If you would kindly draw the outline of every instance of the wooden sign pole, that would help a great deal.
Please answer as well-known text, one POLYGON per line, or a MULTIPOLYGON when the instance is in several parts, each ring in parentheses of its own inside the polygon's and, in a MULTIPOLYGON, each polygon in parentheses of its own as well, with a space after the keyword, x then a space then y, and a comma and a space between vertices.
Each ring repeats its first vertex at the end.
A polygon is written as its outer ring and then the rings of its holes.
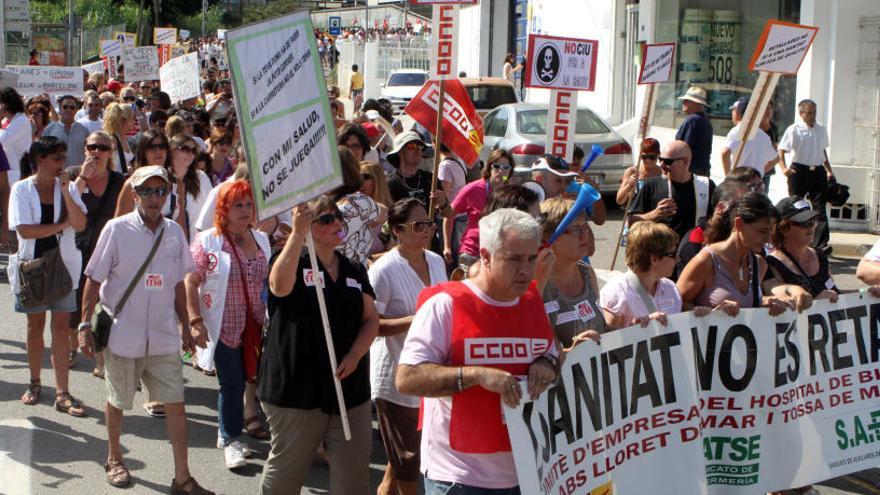
POLYGON ((748 141, 752 140, 759 127, 765 111, 771 99, 779 80, 781 74, 774 72, 760 72, 746 111, 740 123, 740 144, 737 149, 732 162, 731 171, 739 165, 745 146, 748 141))
POLYGON ((434 213, 435 203, 433 197, 437 189, 437 178, 439 170, 440 158, 440 152, 442 137, 443 108, 445 102, 444 81, 442 78, 438 82, 439 90, 437 116, 434 137, 434 152, 433 167, 431 183, 431 194, 429 201, 428 218, 434 219, 434 213))

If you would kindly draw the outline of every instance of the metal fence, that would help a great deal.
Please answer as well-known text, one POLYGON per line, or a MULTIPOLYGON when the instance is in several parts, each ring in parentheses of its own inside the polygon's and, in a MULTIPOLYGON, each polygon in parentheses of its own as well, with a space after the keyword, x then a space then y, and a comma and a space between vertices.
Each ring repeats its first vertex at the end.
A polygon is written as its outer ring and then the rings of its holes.
POLYGON ((78 47, 81 50, 79 60, 86 61, 98 57, 100 50, 100 41, 103 39, 113 39, 113 31, 125 31, 125 24, 117 24, 96 29, 80 30, 81 37, 79 46, 74 48, 74 53, 78 47))
POLYGON ((417 69, 429 71, 430 67, 430 44, 423 42, 400 42, 383 40, 378 42, 377 51, 377 65, 374 73, 380 84, 386 82, 392 70, 403 69, 417 69))

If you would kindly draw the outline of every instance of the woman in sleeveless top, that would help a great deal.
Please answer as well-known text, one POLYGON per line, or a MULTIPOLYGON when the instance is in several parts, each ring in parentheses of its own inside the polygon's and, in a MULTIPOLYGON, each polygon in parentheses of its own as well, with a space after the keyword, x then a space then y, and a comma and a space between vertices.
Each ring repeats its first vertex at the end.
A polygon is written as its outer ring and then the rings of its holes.
POLYGON ((677 284, 686 308, 696 305, 722 310, 735 317, 741 308, 769 306, 771 316, 781 314, 788 306, 786 302, 773 296, 763 296, 759 281, 764 279, 768 264, 760 254, 769 240, 773 220, 776 216, 776 211, 769 199, 761 193, 749 192, 731 203, 724 214, 710 222, 707 237, 707 244, 684 269, 677 284))
MULTIPOLYGON (((582 257, 594 255, 595 241, 585 213, 581 212, 550 247, 555 255, 555 262, 549 278, 542 292, 545 308, 557 338, 562 344, 564 349, 569 349, 580 342, 588 339, 599 340, 599 334, 606 332, 605 322, 598 305, 598 286, 595 272, 592 267, 582 261, 582 257)), ((574 200, 556 197, 541 203, 541 210, 545 220, 543 224, 543 243, 548 240, 574 204, 574 200)))
POLYGON ((813 210, 808 202, 794 198, 783 198, 776 207, 781 219, 774 227, 772 241, 775 249, 767 258, 770 269, 763 286, 778 296, 791 298, 799 311, 809 308, 814 299, 828 299, 833 303, 837 301, 839 291, 830 273, 828 260, 825 254, 812 248, 813 240, 818 212, 813 210))

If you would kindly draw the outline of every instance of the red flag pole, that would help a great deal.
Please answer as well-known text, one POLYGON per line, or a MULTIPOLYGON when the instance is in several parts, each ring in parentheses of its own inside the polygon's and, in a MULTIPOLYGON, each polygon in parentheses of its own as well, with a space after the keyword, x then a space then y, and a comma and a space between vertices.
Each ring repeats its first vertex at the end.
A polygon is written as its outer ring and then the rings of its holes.
POLYGON ((439 86, 438 109, 434 137, 434 156, 432 177, 431 184, 431 196, 429 200, 428 218, 434 218, 434 209, 435 205, 433 196, 437 188, 437 178, 439 170, 440 158, 440 145, 442 137, 442 128, 443 110, 445 97, 444 86, 444 81, 441 77, 438 82, 439 86))

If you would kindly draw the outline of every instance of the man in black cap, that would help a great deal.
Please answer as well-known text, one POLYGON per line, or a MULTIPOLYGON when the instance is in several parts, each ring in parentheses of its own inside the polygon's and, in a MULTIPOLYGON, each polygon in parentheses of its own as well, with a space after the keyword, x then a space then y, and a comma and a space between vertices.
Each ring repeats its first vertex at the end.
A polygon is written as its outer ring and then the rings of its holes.
POLYGON ((772 171, 779 159, 768 134, 762 128, 765 123, 769 123, 772 113, 772 108, 768 105, 761 118, 761 122, 755 122, 755 136, 750 140, 743 143, 743 129, 741 124, 750 100, 748 96, 742 96, 730 107, 732 120, 735 125, 727 134, 727 141, 721 153, 722 163, 725 176, 731 172, 736 154, 739 148, 743 148, 737 167, 747 167, 755 169, 762 178, 767 172, 772 171))

